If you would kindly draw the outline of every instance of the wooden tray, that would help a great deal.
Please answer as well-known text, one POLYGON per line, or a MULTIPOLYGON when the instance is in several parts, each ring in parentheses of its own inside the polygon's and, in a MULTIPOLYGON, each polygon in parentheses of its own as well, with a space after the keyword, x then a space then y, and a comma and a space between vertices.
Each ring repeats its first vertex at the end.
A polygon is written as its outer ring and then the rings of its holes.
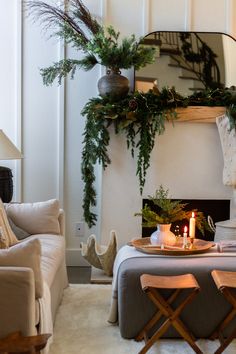
MULTIPOLYGON (((150 241, 150 237, 146 237, 144 238, 138 239, 131 241, 131 245, 133 246, 139 251, 150 254, 173 255, 173 256, 197 254, 207 252, 210 248, 214 246, 216 244, 213 242, 206 241, 199 239, 194 239, 194 244, 187 249, 182 247, 183 243, 183 239, 181 238, 177 239, 176 244, 173 246, 164 246, 164 249, 161 249, 161 247, 157 245, 152 245, 150 241)), ((188 238, 188 242, 190 243, 189 240, 188 238)))

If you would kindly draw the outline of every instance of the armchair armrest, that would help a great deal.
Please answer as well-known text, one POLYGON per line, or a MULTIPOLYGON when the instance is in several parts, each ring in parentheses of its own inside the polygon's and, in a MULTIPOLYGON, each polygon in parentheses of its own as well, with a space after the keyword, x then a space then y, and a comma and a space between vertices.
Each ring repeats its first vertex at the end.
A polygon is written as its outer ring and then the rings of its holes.
POLYGON ((0 339, 12 332, 21 331, 23 335, 32 335, 36 334, 35 321, 35 287, 34 274, 32 269, 23 267, 0 267, 0 308, 0 339))

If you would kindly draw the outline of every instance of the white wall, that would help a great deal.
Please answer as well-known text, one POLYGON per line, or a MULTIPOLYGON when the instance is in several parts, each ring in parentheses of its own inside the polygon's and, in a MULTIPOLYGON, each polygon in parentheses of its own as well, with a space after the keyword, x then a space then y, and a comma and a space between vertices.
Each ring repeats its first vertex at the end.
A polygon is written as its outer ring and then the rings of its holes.
MULTIPOLYGON (((19 46, 21 42, 18 36, 18 31, 20 23, 20 9, 15 0, 5 1, 1 0, 1 6, 4 1, 4 11, 0 11, 0 29, 1 33, 0 54, 1 79, 0 90, 0 127, 8 136, 17 147, 21 149, 21 117, 19 97, 20 92, 19 87, 19 82, 20 76, 18 70, 21 63, 19 46)), ((13 183, 16 186, 13 198, 16 200, 21 197, 21 184, 20 186, 21 178, 21 161, 1 161, 1 166, 5 166, 11 168, 13 173, 14 179, 13 183)))
POLYGON ((0 120, 1 128, 12 138, 10 139, 14 138, 15 112, 14 107, 16 80, 16 66, 15 64, 17 55, 16 40, 16 23, 15 25, 16 17, 16 11, 13 1, 7 1, 5 5, 5 11, 0 11, 1 34, 5 33, 4 34, 4 40, 1 40, 0 47, 1 57, 0 55, 1 70, 0 101, 0 120), (6 13, 11 14, 13 16, 6 16, 6 13))
POLYGON ((49 41, 48 38, 50 33, 45 34, 38 23, 33 24, 33 20, 26 17, 24 11, 23 16, 23 27, 22 31, 23 39, 22 62, 22 105, 23 109, 22 114, 23 117, 22 126, 24 158, 23 165, 23 201, 29 201, 44 200, 48 198, 55 198, 58 194, 58 166, 57 162, 59 149, 58 148, 58 127, 60 119, 60 110, 58 104, 58 100, 60 92, 56 85, 47 88, 43 86, 42 79, 39 72, 39 68, 45 67, 60 59, 59 52, 59 46, 55 40, 49 41))
MULTIPOLYGON (((84 121, 80 114, 81 109, 88 100, 97 94, 96 83, 102 72, 99 67, 88 73, 80 71, 74 81, 66 80, 65 85, 59 88, 55 84, 51 87, 43 87, 38 68, 47 66, 65 55, 62 49, 55 40, 46 40, 38 24, 33 24, 15 8, 21 4, 21 0, 0 0, 4 5, 4 14, 0 15, 0 33, 5 33, 4 50, 5 55, 0 57, 2 74, 0 115, 1 123, 10 137, 23 141, 23 152, 25 157, 22 169, 22 200, 27 201, 41 200, 58 197, 67 212, 67 245, 70 264, 79 263, 79 244, 81 240, 73 236, 73 222, 82 220, 82 186, 80 170, 82 142, 82 136, 84 121), (21 51, 18 44, 21 37, 16 28, 16 18, 23 23, 21 51), (19 74, 22 79, 20 89, 16 82, 19 74), (17 57, 17 62, 13 65, 13 57, 17 57), (14 110, 18 106, 18 113, 14 110), (22 115, 20 108, 22 102, 22 115)), ((228 198, 232 192, 222 184, 222 156, 218 134, 214 124, 196 124, 178 123, 174 128, 167 126, 165 135, 159 137, 152 155, 151 167, 148 173, 144 196, 153 193, 158 184, 162 183, 169 188, 173 197, 181 198, 185 197, 228 198)), ((154 30, 188 30, 225 32, 235 36, 236 10, 231 16, 231 10, 235 10, 235 1, 225 0, 152 0, 86 0, 84 2, 93 14, 97 14, 106 24, 111 23, 125 35, 135 33, 138 37, 154 30)), ((93 231, 100 236, 103 243, 107 241, 110 229, 116 228, 121 245, 141 233, 140 219, 133 217, 133 213, 141 208, 141 198, 135 173, 136 163, 127 151, 124 137, 111 134, 111 144, 109 149, 112 163, 103 174, 97 168, 98 208, 99 222, 93 231)), ((77 55, 68 48, 68 56, 77 55)), ((132 80, 133 74, 131 69, 127 74, 132 80)), ((86 238, 90 234, 91 230, 86 229, 86 238)))

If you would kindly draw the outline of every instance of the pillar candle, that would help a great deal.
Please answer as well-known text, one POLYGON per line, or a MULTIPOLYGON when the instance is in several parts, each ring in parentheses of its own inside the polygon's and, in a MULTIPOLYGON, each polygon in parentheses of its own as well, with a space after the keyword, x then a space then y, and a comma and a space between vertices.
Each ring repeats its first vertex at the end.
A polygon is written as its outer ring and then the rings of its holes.
POLYGON ((183 246, 184 248, 187 247, 187 226, 184 227, 183 240, 183 246))
POLYGON ((192 212, 192 216, 189 221, 189 236, 190 238, 194 238, 195 236, 196 221, 194 212, 192 212))

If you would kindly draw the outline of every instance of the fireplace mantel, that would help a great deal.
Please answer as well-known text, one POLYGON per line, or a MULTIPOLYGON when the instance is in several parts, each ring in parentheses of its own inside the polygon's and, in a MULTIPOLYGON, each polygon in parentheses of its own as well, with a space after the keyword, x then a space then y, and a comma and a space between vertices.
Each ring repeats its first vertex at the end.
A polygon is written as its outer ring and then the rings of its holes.
POLYGON ((189 106, 185 108, 177 108, 175 111, 177 112, 178 118, 177 122, 184 122, 205 123, 215 123, 216 121, 216 117, 220 116, 224 114, 226 110, 226 108, 221 106, 210 107, 206 106, 189 106))

